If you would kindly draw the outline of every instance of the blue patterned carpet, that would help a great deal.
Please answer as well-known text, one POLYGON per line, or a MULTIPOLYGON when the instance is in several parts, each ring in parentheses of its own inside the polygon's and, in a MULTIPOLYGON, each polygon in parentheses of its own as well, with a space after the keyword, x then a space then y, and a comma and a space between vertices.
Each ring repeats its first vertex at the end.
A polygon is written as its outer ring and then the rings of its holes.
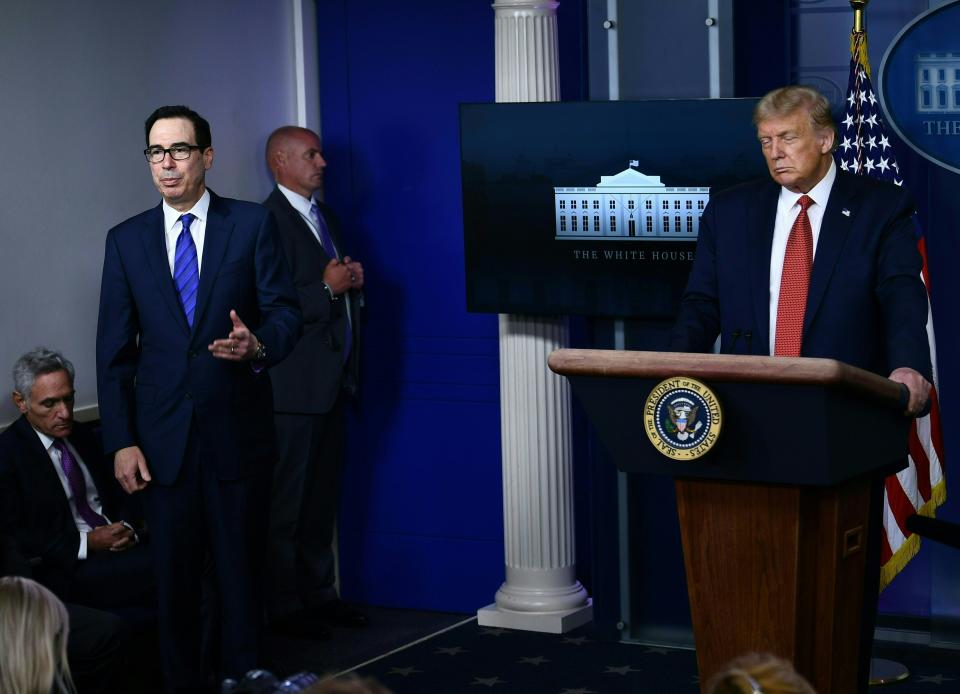
POLYGON ((564 635, 545 634, 479 627, 474 619, 464 624, 361 668, 364 674, 373 675, 398 694, 495 691, 500 693, 517 692, 567 694, 657 692, 681 692, 691 694, 699 691, 694 652, 597 641, 591 637, 591 628, 584 627, 564 635))
MULTIPOLYGON (((589 625, 565 635, 544 634, 479 627, 474 619, 360 666, 356 671, 375 677, 398 694, 453 694, 492 691, 498 694, 624 694, 628 693, 695 694, 700 691, 694 652, 596 640, 589 625)), ((876 655, 905 663, 913 673, 909 680, 874 689, 880 694, 907 694, 941 692, 960 692, 960 652, 925 649, 880 649, 876 655)))

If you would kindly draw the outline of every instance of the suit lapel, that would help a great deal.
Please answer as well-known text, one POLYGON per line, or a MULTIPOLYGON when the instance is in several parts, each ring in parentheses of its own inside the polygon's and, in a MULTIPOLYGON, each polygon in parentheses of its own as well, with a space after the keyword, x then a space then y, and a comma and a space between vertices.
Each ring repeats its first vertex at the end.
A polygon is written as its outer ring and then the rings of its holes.
MULTIPOLYGON (((288 218, 289 223, 301 233, 306 243, 314 247, 329 261, 329 258, 323 246, 308 224, 297 210, 291 205, 289 201, 277 187, 270 196, 275 196, 275 200, 276 206, 280 208, 288 218)), ((323 210, 321 206, 321 214, 323 214, 323 210)))
POLYGON ((24 461, 28 473, 38 481, 36 492, 50 497, 67 507, 69 513, 69 503, 62 484, 50 458, 42 443, 25 416, 21 416, 13 425, 22 441, 30 459, 24 461))
POLYGON ((202 320, 208 301, 233 230, 233 224, 229 219, 229 212, 222 200, 211 191, 211 197, 205 229, 203 255, 199 282, 197 303, 193 326, 195 331, 202 320))
POLYGON ((756 330, 753 340, 763 348, 761 353, 766 353, 769 344, 770 264, 770 257, 780 189, 776 184, 765 186, 760 193, 758 203, 749 207, 747 226, 747 251, 750 255, 749 267, 751 272, 751 293, 754 303, 753 307, 756 330))
POLYGON ((165 240, 164 220, 161 206, 157 205, 146 218, 144 231, 142 237, 148 266, 156 281, 161 296, 179 326, 185 333, 189 333, 189 328, 171 274, 165 240))
POLYGON ((822 221, 811 275, 804 321, 804 335, 806 335, 821 305, 843 247, 850 232, 856 213, 854 205, 854 192, 846 183, 846 177, 839 170, 822 221))

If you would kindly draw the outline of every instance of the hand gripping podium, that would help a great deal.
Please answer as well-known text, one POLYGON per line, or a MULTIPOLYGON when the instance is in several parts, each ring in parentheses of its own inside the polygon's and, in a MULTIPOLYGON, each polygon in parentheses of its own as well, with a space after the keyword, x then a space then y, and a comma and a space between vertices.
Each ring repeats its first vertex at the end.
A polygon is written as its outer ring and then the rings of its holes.
POLYGON ((674 476, 701 687, 730 659, 751 651, 770 652, 791 661, 821 694, 866 691, 873 624, 877 601, 883 478, 905 467, 910 420, 903 416, 900 385, 869 372, 829 359, 563 349, 550 354, 549 368, 566 377, 620 470, 674 476), (644 408, 649 394, 659 383, 673 377, 688 377, 704 382, 716 396, 722 410, 721 430, 714 447, 695 460, 672 460, 653 446, 645 431, 644 408))

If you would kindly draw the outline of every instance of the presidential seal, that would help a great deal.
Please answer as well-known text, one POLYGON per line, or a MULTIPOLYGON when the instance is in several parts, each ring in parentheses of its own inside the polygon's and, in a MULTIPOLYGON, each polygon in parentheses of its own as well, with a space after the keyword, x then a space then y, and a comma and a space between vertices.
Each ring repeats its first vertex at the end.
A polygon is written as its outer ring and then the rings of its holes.
POLYGON ((714 393, 703 383, 694 379, 680 376, 667 379, 658 384, 650 393, 644 407, 644 424, 647 435, 659 452, 670 458, 678 460, 693 460, 705 455, 715 444, 720 434, 722 417, 720 405, 714 393))

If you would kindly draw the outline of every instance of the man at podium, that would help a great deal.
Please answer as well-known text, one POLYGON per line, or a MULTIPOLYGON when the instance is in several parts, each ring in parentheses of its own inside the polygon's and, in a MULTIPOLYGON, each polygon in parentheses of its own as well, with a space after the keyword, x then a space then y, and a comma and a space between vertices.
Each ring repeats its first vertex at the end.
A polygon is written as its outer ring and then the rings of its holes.
MULTIPOLYGON (((713 195, 702 216, 695 260, 671 336, 671 347, 677 351, 710 352, 719 336, 721 353, 832 358, 878 373, 907 386, 910 395, 906 415, 919 415, 928 400, 932 370, 926 330, 927 300, 913 225, 914 203, 904 188, 838 170, 832 154, 839 140, 827 99, 811 87, 787 86, 766 94, 754 110, 754 123, 771 178, 747 183, 713 195)), ((844 125, 856 141, 855 125, 844 125)))

